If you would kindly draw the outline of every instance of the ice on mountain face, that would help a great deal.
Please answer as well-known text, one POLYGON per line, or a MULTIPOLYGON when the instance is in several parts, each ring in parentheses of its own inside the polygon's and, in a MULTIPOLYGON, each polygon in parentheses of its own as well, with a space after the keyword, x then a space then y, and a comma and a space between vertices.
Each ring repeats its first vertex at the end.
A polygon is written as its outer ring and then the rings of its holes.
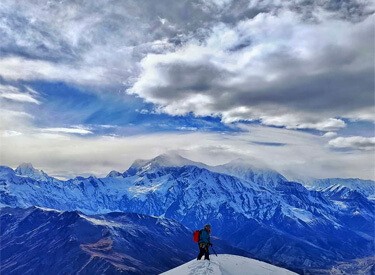
POLYGON ((185 264, 173 269, 161 274, 165 275, 206 275, 210 274, 215 275, 293 275, 298 274, 291 271, 278 267, 263 262, 248 258, 239 256, 224 254, 219 254, 218 256, 212 255, 210 257, 210 261, 204 260, 197 261, 195 259, 185 264))
POLYGON ((58 210, 50 208, 43 207, 37 206, 34 207, 37 209, 39 209, 43 211, 52 212, 59 213, 63 213, 63 211, 58 210))
POLYGON ((353 212, 353 215, 357 215, 356 216, 361 214, 361 212, 357 210, 353 212))
POLYGON ((306 223, 312 223, 316 219, 311 212, 308 211, 303 209, 292 207, 285 207, 284 209, 283 207, 284 214, 289 217, 300 220, 306 223))
POLYGON ((129 191, 135 195, 135 196, 145 194, 152 193, 156 191, 160 188, 161 184, 156 184, 158 185, 150 186, 133 186, 129 188, 129 191))
POLYGON ((111 227, 122 227, 122 224, 111 221, 107 221, 104 219, 98 219, 81 214, 79 214, 80 217, 86 220, 94 225, 97 225, 111 227))
POLYGON ((349 207, 346 205, 347 204, 341 201, 333 201, 335 205, 336 205, 340 208, 342 209, 346 209, 349 207))

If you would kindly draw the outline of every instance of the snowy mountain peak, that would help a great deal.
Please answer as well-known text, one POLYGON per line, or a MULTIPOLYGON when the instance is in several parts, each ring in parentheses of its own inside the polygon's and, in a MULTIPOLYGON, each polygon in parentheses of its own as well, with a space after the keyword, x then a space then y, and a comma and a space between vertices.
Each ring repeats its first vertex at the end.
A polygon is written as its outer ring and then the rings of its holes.
POLYGON ((206 168, 208 166, 202 163, 193 161, 183 157, 180 155, 174 152, 170 152, 168 153, 162 154, 150 160, 136 160, 125 173, 126 174, 132 174, 141 169, 144 170, 149 170, 162 167, 180 167, 184 166, 189 165, 206 168))
POLYGON ((36 171, 36 170, 31 163, 23 163, 21 164, 17 167, 16 172, 20 173, 24 171, 26 172, 27 170, 27 172, 30 171, 36 171))
POLYGON ((113 178, 122 176, 122 173, 121 173, 117 171, 113 170, 105 177, 112 177, 113 178))
POLYGON ((256 183, 263 186, 275 186, 282 182, 287 181, 285 177, 276 171, 258 166, 253 165, 250 161, 244 161, 240 159, 236 159, 226 164, 216 166, 211 168, 211 170, 216 172, 221 173, 227 174, 245 180, 249 182, 256 183))
POLYGON ((327 178, 325 179, 315 179, 308 181, 300 181, 310 189, 321 191, 332 191, 338 188, 342 191, 344 187, 349 188, 351 190, 355 190, 359 192, 364 196, 371 200, 375 200, 375 181, 371 180, 356 179, 350 178, 327 178), (339 186, 342 186, 341 190, 339 186))
POLYGON ((16 174, 20 176, 28 177, 36 180, 47 181, 50 177, 45 173, 41 170, 35 169, 31 163, 23 163, 17 167, 15 171, 16 174))
POLYGON ((212 255, 210 261, 203 260, 197 261, 195 259, 178 267, 161 274, 166 275, 196 275, 201 274, 224 275, 250 275, 254 274, 261 275, 291 275, 298 274, 285 269, 274 266, 270 264, 252 259, 240 256, 224 254, 219 254, 218 256, 212 255))
POLYGON ((173 152, 169 152, 169 153, 162 154, 156 157, 149 162, 152 163, 160 165, 158 166, 167 167, 175 167, 189 165, 199 166, 204 165, 204 164, 192 161, 188 159, 183 157, 177 153, 173 152))
POLYGON ((237 169, 238 170, 251 171, 254 173, 266 173, 271 174, 269 173, 275 174, 279 174, 278 172, 269 168, 265 165, 258 164, 253 162, 249 160, 245 160, 240 158, 241 159, 236 159, 229 162, 225 164, 217 166, 215 167, 220 167, 225 170, 237 169))

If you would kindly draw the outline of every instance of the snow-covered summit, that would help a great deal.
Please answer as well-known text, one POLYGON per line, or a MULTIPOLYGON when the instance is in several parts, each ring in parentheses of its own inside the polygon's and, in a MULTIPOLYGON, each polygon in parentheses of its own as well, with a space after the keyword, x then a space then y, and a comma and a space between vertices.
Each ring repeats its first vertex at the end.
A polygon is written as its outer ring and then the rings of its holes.
POLYGON ((41 170, 35 169, 31 163, 23 163, 17 167, 15 171, 15 172, 17 175, 26 177, 41 181, 48 181, 50 178, 45 172, 41 170))
POLYGON ((276 171, 268 168, 255 165, 252 162, 241 159, 237 159, 225 164, 212 167, 209 169, 215 172, 227 174, 253 183, 257 183, 258 185, 267 186, 275 186, 281 182, 288 181, 285 177, 276 171))
POLYGON ((201 260, 202 261, 193 260, 178 267, 161 274, 166 275, 199 275, 203 274, 220 275, 287 275, 291 275, 298 274, 288 270, 268 264, 267 263, 244 257, 240 256, 224 254, 220 254, 216 256, 211 255, 211 261, 201 260))
POLYGON ((112 177, 110 178, 121 177, 122 175, 123 174, 117 171, 113 170, 105 177, 112 177))
POLYGON ((124 174, 131 174, 136 171, 141 170, 150 170, 159 168, 164 167, 179 167, 191 165, 189 166, 195 166, 203 168, 207 168, 208 166, 202 163, 193 161, 183 157, 177 153, 173 152, 167 152, 169 153, 162 154, 150 160, 136 160, 124 174))
POLYGON ((162 167, 179 167, 187 165, 195 165, 195 162, 183 157, 176 153, 165 153, 167 154, 162 154, 154 158, 150 161, 147 163, 158 165, 162 167))

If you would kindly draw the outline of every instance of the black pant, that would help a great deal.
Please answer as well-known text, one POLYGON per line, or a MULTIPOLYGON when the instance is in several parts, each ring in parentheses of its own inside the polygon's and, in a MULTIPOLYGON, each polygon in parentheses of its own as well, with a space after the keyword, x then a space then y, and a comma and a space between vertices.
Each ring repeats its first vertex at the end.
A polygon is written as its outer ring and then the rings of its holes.
POLYGON ((197 258, 197 260, 200 260, 203 255, 205 256, 205 260, 209 260, 209 245, 204 243, 200 243, 199 246, 199 254, 197 258))

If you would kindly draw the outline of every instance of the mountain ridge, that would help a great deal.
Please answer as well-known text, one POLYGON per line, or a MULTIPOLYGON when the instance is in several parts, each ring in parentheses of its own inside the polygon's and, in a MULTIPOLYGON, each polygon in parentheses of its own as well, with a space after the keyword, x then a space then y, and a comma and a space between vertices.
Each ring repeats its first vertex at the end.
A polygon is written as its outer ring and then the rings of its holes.
MULTIPOLYGON (((0 208, 1 234, 2 245, 0 249, 1 260, 0 273, 63 274, 72 273, 95 274, 113 273, 140 274, 158 274, 193 258, 196 254, 196 245, 192 242, 190 230, 175 221, 163 218, 152 217, 135 213, 111 213, 104 215, 87 215, 77 211, 65 211, 36 207, 26 209, 16 208, 0 208), (142 246, 146 249, 138 249, 142 246)), ((234 248, 220 240, 215 240, 221 250, 236 254, 250 256, 245 251, 234 248)))

